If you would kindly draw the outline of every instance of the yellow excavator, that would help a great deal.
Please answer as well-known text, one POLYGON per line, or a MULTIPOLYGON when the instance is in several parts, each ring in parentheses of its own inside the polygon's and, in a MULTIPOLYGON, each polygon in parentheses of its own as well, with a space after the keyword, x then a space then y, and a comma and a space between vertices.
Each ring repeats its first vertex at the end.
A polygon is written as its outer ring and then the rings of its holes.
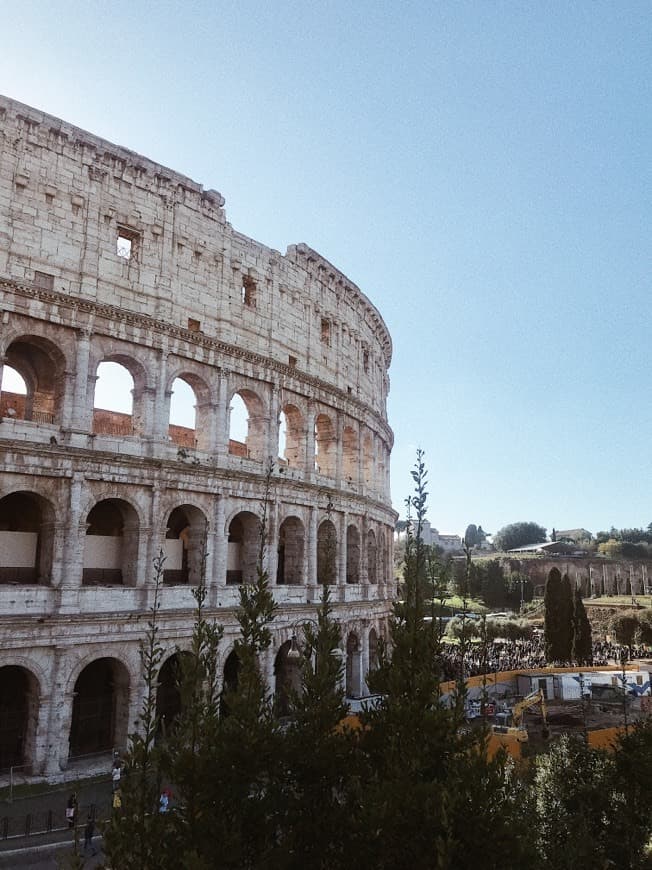
POLYGON ((529 739, 527 729, 523 723, 523 715, 529 709, 536 706, 540 708, 542 719, 542 735, 545 740, 549 733, 546 704, 543 692, 539 689, 531 693, 517 703, 509 710, 496 713, 489 737, 489 747, 491 755, 502 745, 512 757, 521 757, 521 744, 529 739))

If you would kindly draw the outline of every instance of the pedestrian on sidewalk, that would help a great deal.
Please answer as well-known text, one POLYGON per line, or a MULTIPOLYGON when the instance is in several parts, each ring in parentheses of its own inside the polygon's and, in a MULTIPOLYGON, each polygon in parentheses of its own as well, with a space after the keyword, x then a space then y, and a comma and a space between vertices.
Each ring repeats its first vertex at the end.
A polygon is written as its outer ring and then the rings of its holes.
POLYGON ((73 792, 69 797, 66 808, 66 818, 68 822, 68 827, 72 829, 75 827, 78 808, 78 801, 76 792, 73 792))
POLYGON ((97 855, 97 850, 93 846, 92 842, 95 830, 95 823, 91 814, 89 814, 87 820, 84 833, 84 851, 85 855, 89 848, 92 848, 92 855, 97 855))

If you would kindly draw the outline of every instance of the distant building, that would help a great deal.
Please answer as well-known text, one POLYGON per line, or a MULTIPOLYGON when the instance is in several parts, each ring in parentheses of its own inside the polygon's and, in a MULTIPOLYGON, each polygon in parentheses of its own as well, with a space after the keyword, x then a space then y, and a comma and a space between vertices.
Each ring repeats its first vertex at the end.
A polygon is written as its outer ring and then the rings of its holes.
POLYGON ((577 529, 561 530, 554 530, 556 539, 558 541, 564 540, 571 541, 578 543, 592 539, 592 533, 583 528, 575 528, 577 529))
MULTIPOLYGON (((424 543, 430 546, 437 546, 446 552, 454 552, 462 549, 462 541, 460 535, 440 533, 436 528, 432 527, 428 520, 424 520, 422 526, 422 539, 424 543)), ((408 524, 404 521, 399 521, 396 528, 395 539, 400 542, 405 540, 407 535, 406 528, 408 524)))

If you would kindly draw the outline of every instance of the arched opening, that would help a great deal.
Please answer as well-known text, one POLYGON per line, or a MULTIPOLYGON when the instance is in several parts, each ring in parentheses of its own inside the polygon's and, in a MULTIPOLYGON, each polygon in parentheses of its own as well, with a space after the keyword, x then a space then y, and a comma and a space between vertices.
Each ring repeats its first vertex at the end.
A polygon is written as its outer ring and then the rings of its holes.
POLYGON ((14 492, 0 499, 0 583, 19 584, 48 584, 50 580, 53 554, 54 530, 54 508, 41 496, 27 492, 14 492))
POLYGON ((83 669, 76 681, 73 696, 73 706, 70 736, 70 758, 103 752, 119 747, 124 747, 127 739, 129 688, 129 675, 124 665, 114 658, 102 658, 94 661, 83 669))
POLYGON ((169 735, 174 729, 174 724, 182 710, 182 700, 180 688, 182 661, 182 656, 188 656, 188 653, 175 653, 166 660, 159 671, 156 701, 156 713, 158 721, 158 735, 163 738, 169 735))
POLYGON ((347 527, 347 563, 346 580, 347 584, 358 584, 360 581, 360 535, 358 529, 354 524, 347 527))
POLYGON ((346 696, 350 698, 359 698, 361 694, 361 653, 359 640, 356 634, 352 632, 347 638, 346 651, 346 696))
POLYGON ((258 396, 252 391, 244 389, 234 393, 230 404, 229 425, 229 454, 262 461, 266 454, 265 448, 266 436, 266 421, 263 404, 258 396))
POLYGON ((373 530, 369 530, 367 536, 367 579, 370 584, 377 584, 377 550, 375 534, 373 530))
POLYGON ((293 647, 292 641, 288 640, 281 646, 275 660, 274 668, 275 680, 275 703, 278 716, 288 716, 291 710, 292 696, 301 690, 302 680, 301 667, 302 661, 301 656, 288 655, 293 647))
POLYGON ((342 453, 342 469, 344 480, 350 483, 355 483, 358 479, 358 439, 356 431, 351 426, 345 426, 343 430, 342 453))
POLYGON ((377 669, 379 664, 378 651, 378 638, 375 628, 370 628, 368 639, 369 647, 369 672, 373 671, 377 669))
POLYGON ((196 431, 196 408, 197 402, 194 390, 190 384, 180 376, 173 381, 170 402, 170 409, 168 433, 170 440, 179 447, 193 449, 197 446, 196 431))
POLYGON ((93 424, 92 433, 119 436, 128 436, 134 434, 134 401, 135 385, 132 375, 126 366, 116 361, 101 361, 97 367, 94 397, 93 424))
POLYGON ((197 587, 203 579, 204 557, 207 523, 205 516, 198 508, 188 505, 184 505, 174 509, 168 518, 166 532, 164 573, 163 578, 165 585, 178 585, 189 584, 197 587))
POLYGON ((285 404, 279 416, 279 444, 278 453, 281 464, 297 468, 303 467, 305 454, 305 436, 303 420, 301 413, 294 405, 285 404))
POLYGON ((56 424, 62 407, 65 384, 65 359, 62 352, 49 340, 36 336, 27 335, 13 341, 9 346, 5 356, 6 362, 3 371, 0 399, 0 414, 5 417, 30 421, 42 424, 56 424))
POLYGON ((225 662, 223 676, 223 688, 220 699, 220 711, 222 716, 227 716, 229 713, 229 695, 237 691, 239 683, 239 675, 241 663, 236 651, 232 650, 225 662))
POLYGON ((256 570, 260 549, 261 524, 259 518, 251 512, 243 511, 236 515, 229 524, 228 539, 227 570, 226 584, 250 584, 255 580, 256 570))
POLYGON ((0 771, 4 772, 13 767, 21 767, 21 773, 27 773, 33 760, 39 709, 39 692, 38 683, 34 675, 24 668, 16 666, 0 667, 0 771))
POLYGON ((282 523, 279 529, 277 571, 276 580, 277 584, 300 585, 303 581, 304 543, 304 525, 298 517, 288 517, 282 523))
POLYGON ((320 414, 316 417, 315 424, 315 470, 322 475, 330 477, 335 477, 336 469, 336 458, 337 448, 335 430, 331 420, 326 414, 320 414))
POLYGON ((363 449, 362 458, 364 483, 367 488, 372 486, 374 475, 374 466, 373 443, 371 436, 367 434, 363 439, 363 449))
POLYGON ((121 499, 111 498, 97 503, 88 514, 83 563, 83 585, 135 585, 138 550, 138 517, 133 507, 121 499))
POLYGON ((336 570, 337 564, 337 535, 334 523, 330 519, 325 519, 320 525, 318 530, 317 547, 317 583, 322 584, 332 585, 336 582, 337 574, 336 570))

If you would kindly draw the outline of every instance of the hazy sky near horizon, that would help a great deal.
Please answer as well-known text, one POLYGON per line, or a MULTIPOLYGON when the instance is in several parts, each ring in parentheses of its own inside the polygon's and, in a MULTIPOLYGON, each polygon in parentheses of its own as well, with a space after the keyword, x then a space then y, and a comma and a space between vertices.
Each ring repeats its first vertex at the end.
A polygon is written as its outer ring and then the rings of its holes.
POLYGON ((652 521, 652 404, 650 400, 652 171, 652 6, 647 2, 357 2, 121 2, 29 2, 3 4, 3 50, 0 54, 0 91, 171 167, 225 194, 227 218, 236 229, 280 251, 298 241, 310 244, 358 284, 382 313, 394 340, 389 416, 396 437, 391 466, 394 505, 403 514, 417 445, 425 450, 430 480, 429 521, 441 531, 462 532, 471 521, 492 532, 510 522, 529 519, 549 528, 645 526, 652 521))

